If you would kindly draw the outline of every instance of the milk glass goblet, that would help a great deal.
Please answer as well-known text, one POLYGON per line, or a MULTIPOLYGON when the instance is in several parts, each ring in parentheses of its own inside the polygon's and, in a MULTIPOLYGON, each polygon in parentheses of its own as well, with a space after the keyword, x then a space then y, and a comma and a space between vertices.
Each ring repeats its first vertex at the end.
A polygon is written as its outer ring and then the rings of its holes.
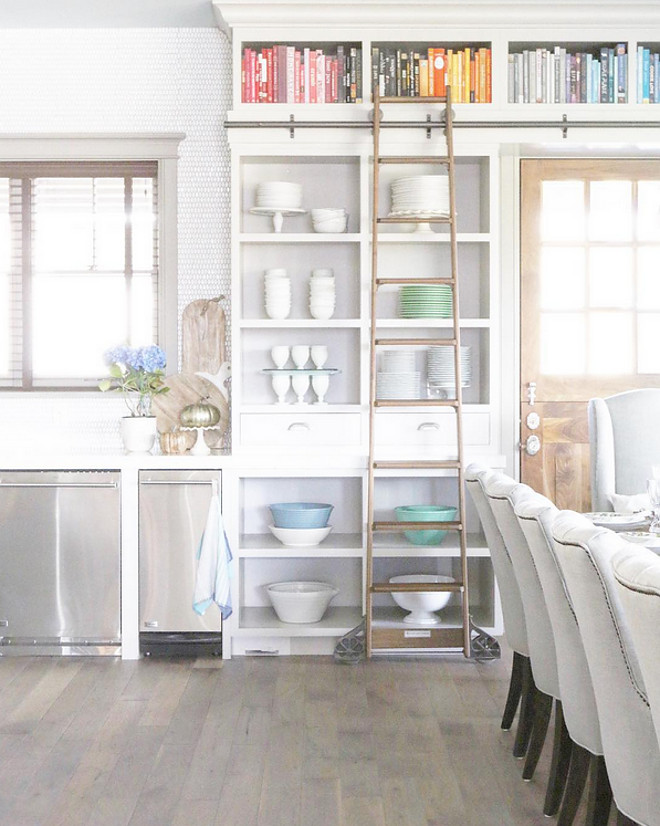
POLYGON ((649 528, 649 532, 655 534, 660 534, 660 479, 651 479, 647 481, 647 490, 651 506, 652 514, 652 520, 649 528))
POLYGON ((286 404, 286 396, 289 390, 291 383, 291 378, 289 374, 284 374, 274 373, 271 377, 271 381, 272 387, 277 397, 277 404, 286 404))
POLYGON ((306 373, 304 374, 293 374, 292 379, 292 384, 293 390, 297 397, 297 402, 300 404, 305 404, 304 397, 309 387, 310 381, 310 375, 306 373))
POLYGON ((311 348, 311 358, 314 365, 317 369, 321 369, 327 361, 328 355, 328 348, 324 345, 313 345, 311 348))
POLYGON ((329 387, 329 377, 327 373, 312 374, 312 387, 317 397, 315 404, 323 405, 327 404, 324 399, 329 387))
POLYGON ((309 358, 310 348, 308 345, 295 345, 291 347, 291 356, 296 368, 301 369, 305 367, 309 358))
POLYGON ((276 368, 280 369, 284 368, 289 358, 290 350, 289 346, 283 345, 278 345, 271 348, 271 357, 276 368))

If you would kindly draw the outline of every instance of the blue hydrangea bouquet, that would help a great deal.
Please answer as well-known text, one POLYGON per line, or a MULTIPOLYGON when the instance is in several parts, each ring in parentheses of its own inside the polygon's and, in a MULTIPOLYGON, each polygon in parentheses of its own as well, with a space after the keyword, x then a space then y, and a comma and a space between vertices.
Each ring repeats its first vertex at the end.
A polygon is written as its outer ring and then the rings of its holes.
POLYGON ((142 347, 117 346, 107 351, 104 355, 105 362, 109 367, 110 377, 101 381, 98 386, 102 391, 115 390, 122 392, 131 417, 146 417, 151 415, 151 404, 153 397, 169 391, 164 381, 164 370, 166 363, 166 355, 156 344, 142 347))

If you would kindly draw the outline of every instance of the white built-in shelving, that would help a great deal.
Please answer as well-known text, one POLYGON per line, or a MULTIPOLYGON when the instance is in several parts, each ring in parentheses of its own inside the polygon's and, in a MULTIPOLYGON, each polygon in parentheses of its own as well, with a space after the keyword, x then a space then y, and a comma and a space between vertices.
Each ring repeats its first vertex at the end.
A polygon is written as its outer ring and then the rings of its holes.
MULTIPOLYGON (((234 108, 226 115, 232 158, 232 271, 233 451, 239 468, 236 599, 237 615, 228 625, 234 653, 260 649, 330 653, 336 638, 358 621, 363 612, 366 459, 368 455, 368 379, 372 147, 370 129, 371 48, 478 47, 491 49, 491 101, 487 103, 455 103, 457 230, 461 338, 473 351, 473 383, 463 392, 466 457, 512 470, 515 405, 502 394, 515 395, 513 315, 502 304, 502 255, 515 268, 515 222, 501 217, 504 169, 509 170, 505 145, 564 140, 563 115, 573 123, 635 121, 634 128, 617 130, 622 138, 654 135, 658 109, 637 102, 638 46, 660 44, 660 8, 649 12, 649 4, 631 3, 622 21, 621 4, 603 0, 557 6, 516 0, 503 3, 372 0, 303 4, 289 0, 213 0, 220 24, 232 31, 234 108), (278 44, 303 46, 352 45, 361 49, 362 102, 323 104, 286 103, 258 104, 241 101, 241 64, 243 49, 278 44), (617 104, 509 103, 509 54, 519 50, 577 44, 591 53, 623 42, 627 55, 626 102, 617 104), (274 344, 326 344, 330 353, 327 365, 341 370, 331 380, 326 405, 277 405, 264 368, 272 367, 269 351, 274 344), (274 233, 270 217, 250 213, 259 181, 288 180, 303 185, 303 207, 346 207, 350 216, 346 234, 314 233, 309 213, 284 218, 281 233, 274 233), (269 606, 262 585, 286 578, 326 579, 341 589, 323 623, 295 628, 279 622, 269 606), (268 503, 296 499, 333 502, 333 534, 316 549, 290 549, 277 542, 268 532, 268 503), (311 319, 307 305, 309 274, 317 267, 333 267, 337 281, 337 307, 331 320, 311 319), (263 306, 263 271, 271 267, 286 267, 292 281, 292 310, 288 319, 268 319, 263 306)), ((449 416, 417 406, 379 416, 377 436, 385 458, 441 456, 455 443, 449 416)), ((383 224, 380 231, 379 275, 396 276, 410 272, 444 275, 450 261, 449 232, 413 233, 405 225, 383 224)), ((486 547, 475 511, 468 502, 468 547, 471 600, 475 622, 500 633, 499 603, 486 547)), ((409 119, 410 128, 382 130, 383 153, 400 156, 441 154, 442 130, 416 125, 439 120, 438 108, 421 99, 391 117, 409 119)), ((443 541, 441 563, 436 560, 438 550, 411 545, 402 538, 395 555, 382 547, 381 573, 452 571, 458 560, 458 548, 449 536, 443 541), (407 570, 388 570, 403 557, 407 570)), ((450 498, 449 481, 441 475, 421 478, 398 473, 385 483, 377 517, 391 517, 395 505, 450 498)), ((403 319, 398 314, 396 288, 379 294, 378 314, 383 332, 410 330, 411 336, 450 335, 450 319, 403 319)), ((409 167, 384 166, 378 210, 385 215, 389 208, 389 182, 409 174, 409 167)), ((379 595, 379 610, 398 618, 389 595, 379 595)), ((585 128, 578 133, 583 142, 596 133, 585 128)))

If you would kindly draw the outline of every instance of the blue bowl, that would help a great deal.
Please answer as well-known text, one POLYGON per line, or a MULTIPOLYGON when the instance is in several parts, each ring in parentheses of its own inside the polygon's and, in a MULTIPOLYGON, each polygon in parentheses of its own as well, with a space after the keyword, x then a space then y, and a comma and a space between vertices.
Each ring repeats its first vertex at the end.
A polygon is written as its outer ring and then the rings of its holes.
POLYGON ((275 527, 282 528, 321 528, 326 526, 334 506, 330 504, 319 503, 295 502, 293 503, 280 503, 268 505, 272 514, 275 527))
MULTIPOLYGON (((395 508, 396 519, 400 522, 453 521, 457 513, 457 508, 450 506, 400 506, 395 508)), ((404 532, 405 537, 411 544, 420 545, 439 545, 446 535, 447 530, 411 530, 404 532)))

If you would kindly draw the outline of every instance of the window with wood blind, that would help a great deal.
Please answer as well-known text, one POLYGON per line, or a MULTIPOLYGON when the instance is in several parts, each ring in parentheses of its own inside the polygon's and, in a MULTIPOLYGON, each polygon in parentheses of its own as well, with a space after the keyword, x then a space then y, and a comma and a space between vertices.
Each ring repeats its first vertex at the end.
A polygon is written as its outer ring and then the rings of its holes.
POLYGON ((107 349, 123 342, 135 346, 159 342, 159 239, 158 162, 60 162, 32 162, 0 163, 0 387, 26 389, 96 387, 96 381, 106 373, 102 355, 107 349))

